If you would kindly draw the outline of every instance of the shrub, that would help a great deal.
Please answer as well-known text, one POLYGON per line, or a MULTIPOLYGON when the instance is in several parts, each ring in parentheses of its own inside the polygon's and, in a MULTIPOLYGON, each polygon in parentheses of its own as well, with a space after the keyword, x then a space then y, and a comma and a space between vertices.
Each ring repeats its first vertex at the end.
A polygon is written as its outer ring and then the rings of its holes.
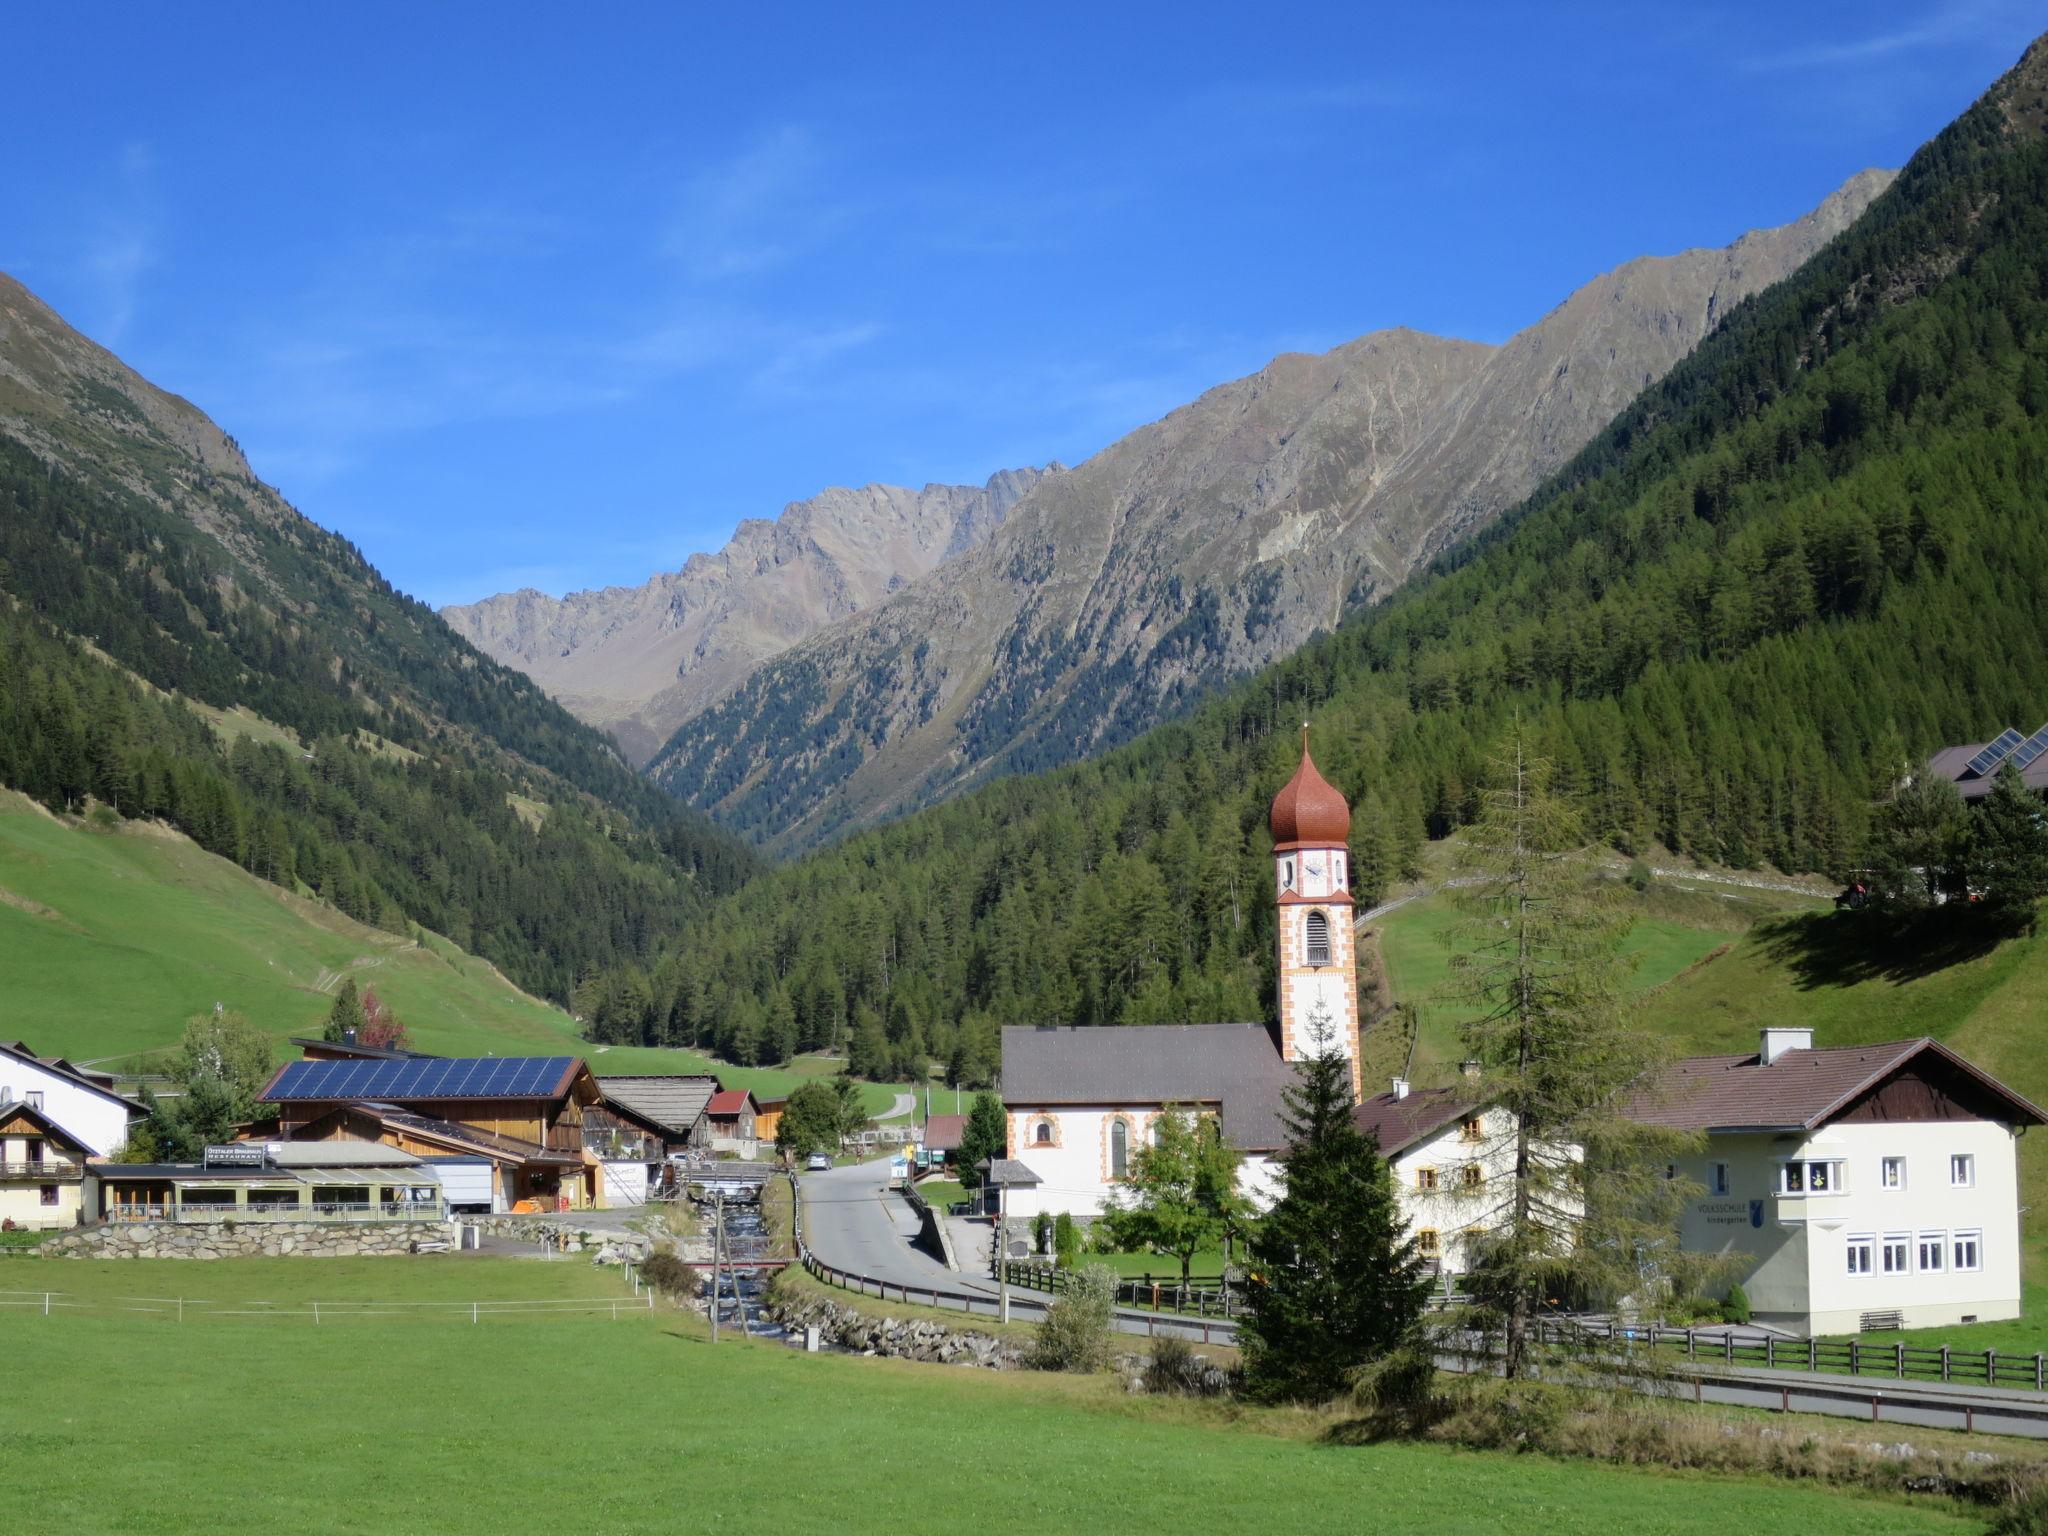
POLYGON ((2030 1493, 2017 1494, 1988 1527, 1989 1536, 2048 1536, 2048 1488, 2037 1488, 2030 1493))
POLYGON ((1185 1338, 1170 1334, 1156 1337, 1142 1375, 1144 1389, 1153 1394, 1207 1397, 1219 1396, 1230 1390, 1230 1374, 1196 1351, 1185 1338))
POLYGON ((1053 1302, 1039 1328, 1027 1361, 1035 1370, 1090 1372, 1104 1368, 1109 1360, 1116 1276, 1106 1266, 1089 1265, 1076 1272, 1074 1283, 1053 1302))
POLYGON ((1738 1283, 1732 1285, 1721 1307, 1721 1318, 1723 1322, 1734 1325, 1748 1325, 1751 1321, 1751 1307, 1744 1288, 1738 1283))
POLYGON ((1053 1246, 1054 1223, 1050 1213, 1041 1211, 1035 1217, 1033 1223, 1033 1246, 1040 1255, 1052 1253, 1053 1246))
POLYGON ((643 1282, 659 1292, 680 1299, 694 1298, 701 1290, 701 1279, 697 1270, 671 1252, 655 1252, 640 1264, 640 1275, 643 1282))
POLYGON ((1432 1344, 1426 1339, 1417 1339, 1360 1368, 1353 1377, 1353 1394, 1375 1436, 1412 1435, 1421 1432, 1450 1411, 1450 1402, 1438 1389, 1438 1377, 1432 1344))
POLYGON ((1635 858, 1630 863, 1624 877, 1625 883, 1639 893, 1647 890, 1653 882, 1653 873, 1649 865, 1641 858, 1635 858))

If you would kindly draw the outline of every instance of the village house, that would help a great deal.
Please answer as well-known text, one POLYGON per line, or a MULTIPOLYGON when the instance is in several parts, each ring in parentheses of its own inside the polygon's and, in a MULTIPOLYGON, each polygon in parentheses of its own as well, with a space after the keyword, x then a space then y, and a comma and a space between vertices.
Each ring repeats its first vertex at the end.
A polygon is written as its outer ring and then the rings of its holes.
POLYGON ((383 1142, 416 1156, 456 1156, 488 1162, 493 1170, 492 1209, 559 1212, 598 1204, 602 1185, 600 1160, 584 1148, 583 1122, 586 1109, 599 1101, 597 1083, 581 1059, 573 1057, 353 1058, 296 1061, 281 1067, 258 1097, 274 1111, 277 1137, 291 1141, 371 1140, 383 1142))
POLYGON ((91 1149, 40 1109, 19 1100, 0 1108, 0 1223, 15 1228, 35 1229, 73 1226, 85 1218, 84 1190, 91 1149))
POLYGON ((707 1149, 710 1135, 705 1113, 713 1096, 721 1090, 718 1078, 704 1074, 639 1074, 598 1076, 600 1103, 585 1117, 639 1127, 660 1142, 659 1159, 707 1149))
POLYGON ((2014 1319, 2021 1310, 2021 1248, 2017 1137, 2043 1121, 2042 1111, 1941 1044, 1926 1038, 1877 1045, 1815 1048, 1810 1028, 1766 1028, 1757 1052, 1689 1058, 1672 1066, 1631 1111, 1641 1121, 1705 1134, 1706 1152, 1682 1171, 1705 1191, 1685 1209, 1681 1240, 1691 1251, 1740 1256, 1742 1283, 1756 1322, 1802 1335, 2014 1319))
POLYGON ((919 1170, 939 1168, 954 1164, 970 1117, 962 1113, 929 1115, 924 1128, 916 1159, 919 1170))
POLYGON ((1067 1212, 1079 1217, 1097 1217, 1128 1175, 1132 1159, 1170 1107, 1213 1117, 1223 1137, 1242 1154, 1240 1185, 1255 1203, 1268 1206, 1278 1191, 1279 1156, 1285 1145, 1283 1092, 1294 1080, 1294 1064, 1314 1052, 1339 1054, 1349 1062, 1354 1092, 1358 1089, 1359 1013, 1348 861, 1350 807, 1314 767, 1304 728, 1301 763, 1270 806, 1277 922, 1279 1015, 1277 1029, 1254 1023, 1096 1028, 1012 1027, 1002 1030, 1001 1084, 1008 1112, 1008 1153, 1039 1180, 1012 1195, 1012 1215, 1067 1212))
POLYGON ((0 1043, 0 1109, 19 1102, 46 1115, 96 1157, 111 1157, 126 1145, 131 1124, 142 1115, 139 1107, 115 1092, 111 1076, 83 1071, 65 1059, 38 1057, 24 1042, 0 1043))
POLYGON ((752 1158, 758 1149, 757 1105, 750 1091, 744 1088, 715 1092, 707 1102, 705 1114, 709 1146, 714 1152, 730 1152, 744 1158, 752 1158))
POLYGON ((95 1170, 99 1218, 109 1222, 191 1222, 438 1220, 446 1214, 441 1185, 433 1171, 411 1155, 385 1144, 358 1141, 240 1142, 207 1148, 200 1163, 103 1165, 95 1170))
POLYGON ((1395 1079, 1390 1091, 1364 1099, 1354 1112, 1354 1124, 1373 1139, 1389 1167, 1391 1182, 1417 1251, 1435 1274, 1464 1274, 1471 1262, 1470 1246, 1514 1171, 1515 1116, 1480 1097, 1476 1063, 1467 1063, 1458 1086, 1414 1090, 1405 1079, 1395 1079))

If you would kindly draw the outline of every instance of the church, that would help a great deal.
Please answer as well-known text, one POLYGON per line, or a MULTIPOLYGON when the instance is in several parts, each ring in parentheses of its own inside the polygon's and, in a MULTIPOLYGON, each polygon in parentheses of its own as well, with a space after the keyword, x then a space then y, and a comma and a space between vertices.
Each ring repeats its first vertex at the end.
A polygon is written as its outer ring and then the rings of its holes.
POLYGON ((1227 1141, 1243 1155, 1240 1185, 1262 1207, 1276 1197, 1280 1158, 1286 1142, 1283 1093, 1295 1080, 1294 1064, 1317 1048, 1310 1036, 1312 1016, 1327 1018, 1330 1032, 1324 1048, 1350 1061, 1354 1093, 1359 1090, 1360 1030, 1349 863, 1350 808, 1342 795, 1321 776, 1310 756, 1305 728, 1300 765, 1271 804, 1278 955, 1278 1022, 1081 1028, 1054 1026, 1004 1028, 1000 1085, 1008 1112, 1008 1153, 1037 1176, 1036 1187, 1013 1187, 1008 1204, 1012 1216, 1066 1212, 1081 1218, 1099 1215, 1168 1107, 1215 1116, 1227 1141))

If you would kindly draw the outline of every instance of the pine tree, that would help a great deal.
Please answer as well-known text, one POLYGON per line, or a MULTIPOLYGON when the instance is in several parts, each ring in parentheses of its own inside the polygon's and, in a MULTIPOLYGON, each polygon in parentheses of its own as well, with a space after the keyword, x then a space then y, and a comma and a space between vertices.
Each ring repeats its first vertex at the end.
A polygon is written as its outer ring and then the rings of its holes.
POLYGON ((1286 1092, 1285 1192, 1253 1232, 1246 1318, 1240 1333, 1249 1392, 1267 1399, 1326 1400, 1347 1391, 1355 1372, 1412 1338, 1422 1315, 1429 1283, 1401 1213, 1388 1168, 1370 1139, 1355 1127, 1349 1062, 1328 1047, 1333 1031, 1327 1012, 1318 1010, 1307 1020, 1314 1051, 1297 1065, 1297 1081, 1286 1092))

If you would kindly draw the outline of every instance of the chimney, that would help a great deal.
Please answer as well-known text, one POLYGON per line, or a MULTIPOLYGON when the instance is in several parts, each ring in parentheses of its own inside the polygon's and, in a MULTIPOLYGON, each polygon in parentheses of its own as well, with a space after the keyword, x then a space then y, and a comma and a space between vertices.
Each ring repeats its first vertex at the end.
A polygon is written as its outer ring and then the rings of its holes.
POLYGON ((1468 1079, 1476 1079, 1481 1076, 1482 1064, 1477 1059, 1467 1059, 1460 1062, 1460 1072, 1462 1077, 1468 1079))
POLYGON ((1403 1100, 1408 1096, 1410 1087, 1409 1082, 1406 1078, 1397 1076, 1392 1079, 1392 1093, 1395 1100, 1403 1100))
POLYGON ((1773 1064, 1788 1051, 1813 1049, 1813 1033, 1811 1027, 1766 1027, 1761 1032, 1760 1063, 1767 1066, 1773 1064))

